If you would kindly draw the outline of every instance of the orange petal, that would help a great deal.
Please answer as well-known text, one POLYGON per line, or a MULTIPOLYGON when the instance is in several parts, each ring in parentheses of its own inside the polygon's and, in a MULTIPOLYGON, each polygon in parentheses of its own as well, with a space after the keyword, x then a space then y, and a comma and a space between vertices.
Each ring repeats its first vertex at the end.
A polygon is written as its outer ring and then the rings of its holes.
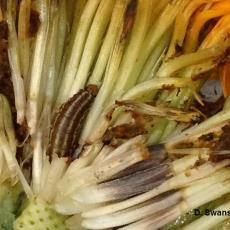
POLYGON ((225 96, 230 96, 230 63, 225 64, 222 68, 221 73, 221 79, 223 90, 225 96))

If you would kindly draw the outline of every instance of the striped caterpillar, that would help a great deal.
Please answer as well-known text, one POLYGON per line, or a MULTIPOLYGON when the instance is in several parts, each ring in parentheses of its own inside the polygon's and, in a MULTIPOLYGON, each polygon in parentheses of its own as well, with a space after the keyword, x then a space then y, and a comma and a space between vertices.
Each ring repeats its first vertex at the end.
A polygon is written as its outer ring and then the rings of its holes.
POLYGON ((73 157, 74 153, 78 146, 78 143, 83 124, 83 123, 91 105, 98 91, 97 87, 93 85, 89 85, 84 89, 81 90, 61 106, 59 110, 56 114, 51 128, 47 153, 51 159, 54 154, 56 154, 60 157, 73 157))

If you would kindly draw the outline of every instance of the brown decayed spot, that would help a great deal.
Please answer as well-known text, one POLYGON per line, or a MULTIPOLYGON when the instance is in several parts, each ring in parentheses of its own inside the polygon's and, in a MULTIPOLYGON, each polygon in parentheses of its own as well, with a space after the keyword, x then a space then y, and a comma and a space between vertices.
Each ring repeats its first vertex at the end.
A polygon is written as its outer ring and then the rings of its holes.
POLYGON ((106 131, 106 132, 103 138, 103 142, 106 144, 108 144, 110 143, 112 139, 128 139, 145 133, 146 132, 143 126, 141 126, 137 124, 123 124, 121 125, 120 125, 113 127, 106 131))
POLYGON ((9 30, 8 32, 8 26, 7 22, 3 20, 4 21, 0 21, 0 39, 2 39, 6 41, 8 40, 8 34, 9 30))
POLYGON ((214 162, 217 162, 226 159, 230 159, 230 154, 219 154, 220 151, 229 150, 230 150, 230 125, 227 125, 222 128, 222 134, 219 138, 218 141, 215 142, 215 145, 212 146, 212 151, 213 149, 214 153, 210 154, 210 160, 214 162))
POLYGON ((0 0, 0 7, 3 14, 4 15, 5 15, 7 8, 7 0, 0 0))
POLYGON ((189 148, 209 148, 211 152, 210 156, 210 160, 213 161, 221 160, 223 159, 230 158, 230 154, 219 154, 220 151, 230 150, 230 125, 225 125, 225 126, 218 130, 214 132, 207 133, 201 136, 195 140, 190 140, 186 141, 176 144, 176 145, 172 147, 176 149, 189 148))
POLYGON ((176 52, 174 56, 175 57, 179 56, 183 54, 183 50, 182 46, 181 46, 177 43, 176 42, 175 49, 176 52))
POLYGON ((217 150, 229 150, 230 148, 230 125, 226 125, 228 126, 224 126, 222 129, 223 132, 222 135, 221 135, 219 140, 216 144, 214 149, 217 150))
POLYGON ((114 106, 106 115, 106 119, 109 121, 113 120, 112 119, 112 116, 116 108, 114 106))
POLYGON ((8 50, 7 52, 8 46, 8 26, 6 21, 1 21, 0 24, 0 93, 4 94, 8 99, 11 105, 12 108, 13 106, 13 112, 15 112, 14 100, 14 96, 13 87, 11 80, 11 73, 8 56, 8 50))
POLYGON ((128 35, 132 29, 133 26, 136 13, 137 4, 137 0, 131 0, 131 2, 129 4, 125 13, 124 20, 124 22, 122 34, 120 41, 121 42, 126 39, 128 35))
POLYGON ((199 44, 201 44, 203 40, 204 40, 214 27, 218 21, 220 19, 218 18, 214 18, 205 23, 204 27, 201 30, 199 34, 199 44))
POLYGON ((39 15, 39 12, 35 11, 36 10, 31 10, 30 19, 29 35, 27 36, 31 37, 35 37, 35 36, 37 33, 39 29, 41 23, 39 15))
MULTIPOLYGON (((218 58, 213 61, 213 63, 214 65, 219 67, 224 65, 230 61, 230 47, 228 47, 223 54, 218 57, 218 58)), ((230 34, 228 35, 229 37, 230 35, 230 34)))
POLYGON ((203 101, 204 105, 205 106, 200 105, 199 103, 195 102, 196 104, 196 108, 203 113, 206 117, 210 117, 214 115, 220 111, 222 110, 224 103, 225 102, 224 97, 220 97, 216 102, 211 102, 203 101))
POLYGON ((166 90, 171 91, 175 89, 175 86, 172 84, 164 84, 163 86, 162 84, 162 89, 166 90))

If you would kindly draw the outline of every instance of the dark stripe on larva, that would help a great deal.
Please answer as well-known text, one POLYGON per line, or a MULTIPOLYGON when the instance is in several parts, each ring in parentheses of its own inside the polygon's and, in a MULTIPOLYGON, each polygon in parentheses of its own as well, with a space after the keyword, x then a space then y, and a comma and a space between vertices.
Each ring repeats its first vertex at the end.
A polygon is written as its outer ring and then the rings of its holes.
POLYGON ((93 101, 96 92, 89 87, 87 89, 81 90, 71 98, 67 102, 63 104, 56 115, 51 129, 47 153, 51 159, 53 155, 56 154, 60 157, 72 157, 75 151, 78 146, 78 141, 84 120, 88 112, 90 106, 93 101))

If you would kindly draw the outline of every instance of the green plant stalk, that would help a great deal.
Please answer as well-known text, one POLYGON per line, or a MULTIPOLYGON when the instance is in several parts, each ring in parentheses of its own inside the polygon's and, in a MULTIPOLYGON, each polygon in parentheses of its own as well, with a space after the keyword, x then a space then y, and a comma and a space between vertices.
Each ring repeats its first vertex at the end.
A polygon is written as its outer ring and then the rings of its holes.
POLYGON ((88 84, 93 84, 99 86, 102 84, 102 80, 109 58, 109 56, 116 41, 117 34, 118 34, 121 23, 122 17, 123 19, 124 10, 126 6, 126 0, 117 0, 114 7, 108 31, 106 34, 102 45, 98 56, 96 62, 95 66, 93 70, 92 74, 89 79, 88 84))
MULTIPOLYGON (((204 49, 209 50, 207 49, 211 49, 208 47, 216 47, 218 51, 219 52, 220 52, 218 56, 226 50, 229 45, 229 39, 225 39, 227 31, 229 31, 229 28, 223 27, 223 28, 218 34, 217 39, 211 40, 210 39, 213 35, 212 36, 213 30, 214 32, 216 28, 214 28, 201 44, 200 49, 199 47, 200 52, 204 49), (220 47, 219 44, 223 44, 220 47)), ((173 130, 176 126, 175 122, 171 122, 168 124, 166 124, 166 122, 164 122, 164 127, 159 127, 154 128, 149 141, 151 143, 153 140, 153 143, 161 141, 167 137, 173 130), (166 126, 167 125, 168 125, 168 127, 166 130, 165 135, 163 130, 166 126), (162 135, 163 134, 163 138, 161 140, 162 135)), ((176 100, 180 100, 180 105, 183 105, 186 100, 190 98, 191 98, 192 94, 188 91, 187 95, 185 97, 181 97, 180 95, 177 97, 174 96, 175 92, 168 96, 166 95, 168 94, 164 93, 162 95, 163 98, 167 98, 168 101, 171 101, 171 103, 175 103, 172 101, 176 100)), ((187 78, 191 78, 196 71, 199 66, 195 65, 190 68, 185 69, 182 73, 182 77, 187 78)), ((194 85, 194 89, 198 89, 200 86, 201 80, 199 80, 199 81, 193 84, 194 85)), ((210 63, 211 67, 213 67, 213 63, 210 63)), ((224 19, 221 23, 225 23, 224 19)), ((182 95, 183 93, 183 89, 181 93, 182 95)), ((160 126, 160 124, 157 124, 157 126, 160 126)), ((226 20, 229 21, 228 17, 226 20)))
POLYGON ((57 40, 58 45, 57 46, 58 48, 56 52, 56 59, 58 70, 59 71, 61 66, 62 58, 64 53, 64 49, 66 44, 66 38, 68 30, 67 25, 67 17, 66 4, 66 0, 61 0, 58 7, 58 17, 59 15, 58 30, 57 40))
MULTIPOLYGON (((59 16, 59 32, 60 34, 58 40, 59 45, 64 48, 64 45, 66 48, 62 50, 62 54, 61 54, 61 50, 57 49, 59 54, 60 52, 61 56, 58 54, 57 62, 58 60, 62 61, 56 66, 59 66, 58 77, 57 81, 55 84, 55 98, 59 97, 58 96, 60 85, 61 84, 64 73, 65 67, 70 57, 74 42, 76 33, 77 33, 78 25, 80 18, 85 6, 86 2, 86 0, 77 0, 75 5, 74 16, 74 17, 71 28, 68 27, 70 27, 67 16, 67 7, 65 3, 66 0, 62 1, 61 2, 59 16), (62 43, 64 44, 59 44, 62 43)), ((54 102, 53 108, 54 106, 54 111, 52 112, 56 112, 55 104, 54 102)))
MULTIPOLYGON (((164 136, 164 132, 167 126, 170 124, 174 127, 175 123, 174 121, 169 121, 165 119, 161 119, 159 120, 158 120, 152 130, 150 130, 150 135, 147 142, 149 145, 158 143, 163 140, 162 135, 164 136)), ((170 101, 170 106, 173 107, 181 107, 182 103, 182 98, 183 98, 185 102, 189 97, 190 94, 191 96, 191 91, 187 89, 185 91, 183 88, 178 96, 174 93, 173 96, 171 103, 170 101)), ((171 128, 169 132, 169 129, 166 134, 171 133, 171 128)))
POLYGON ((111 17, 111 16, 115 1, 113 0, 112 1, 102 0, 100 3, 93 21, 89 32, 86 41, 85 45, 79 65, 78 69, 75 76, 69 96, 70 97, 76 93, 85 86, 86 83, 89 75, 89 72, 100 48, 101 47, 101 43, 111 17))
MULTIPOLYGON (((53 98, 57 98, 57 94, 59 89, 60 83, 62 79, 64 68, 66 62, 65 57, 66 59, 65 53, 66 55, 65 46, 67 46, 66 50, 68 50, 67 38, 68 28, 67 17, 66 0, 62 0, 64 1, 60 1, 58 9, 58 25, 57 38, 57 48, 54 52, 56 53, 56 61, 55 65, 57 70, 55 74, 57 75, 55 78, 53 89, 54 89, 53 96, 53 98)), ((54 99, 52 102, 52 114, 57 111, 53 111, 53 108, 55 101, 54 99)))
POLYGON ((169 30, 176 16, 177 12, 179 8, 179 1, 178 4, 173 5, 169 4, 166 6, 163 12, 159 17, 157 20, 150 29, 145 38, 141 47, 141 51, 139 54, 134 67, 133 68, 130 74, 131 75, 133 79, 137 79, 141 72, 146 62, 156 46, 164 33, 169 30))
MULTIPOLYGON (((176 127, 177 126, 176 122, 170 121, 167 125, 167 127, 162 136, 161 141, 162 141, 167 138, 176 127)), ((186 92, 184 92, 186 94, 184 98, 182 95, 182 97, 180 96, 181 94, 177 97, 179 97, 180 105, 183 105, 190 97, 190 100, 192 96, 192 92, 190 91, 186 92)), ((193 75, 195 71, 198 66, 195 66, 190 69, 185 70, 183 74, 185 78, 187 78, 193 75)), ((197 90, 201 86, 202 80, 198 80, 194 86, 197 90)), ((172 96, 170 96, 166 99, 170 101, 171 100, 173 104, 173 100, 177 100, 170 97, 172 96)), ((181 93, 183 94, 184 89, 183 91, 183 88, 181 93)), ((174 94, 176 93, 172 93, 172 95, 174 94)))
MULTIPOLYGON (((146 94, 149 95, 152 91, 163 88, 166 86, 178 87, 178 88, 182 87, 186 87, 189 83, 188 79, 172 78, 165 78, 157 79, 159 78, 154 78, 150 80, 139 84, 129 90, 121 99, 122 100, 142 100, 146 98, 146 94)), ((99 140, 103 135, 108 127, 111 123, 111 122, 115 121, 118 115, 120 114, 121 110, 118 109, 113 115, 113 120, 111 121, 106 118, 107 114, 113 110, 116 106, 117 105, 113 105, 111 106, 107 106, 104 110, 103 112, 98 118, 96 126, 94 128, 93 133, 91 130, 91 133, 87 139, 88 143, 92 143, 95 141, 99 140)))
POLYGON ((67 16, 67 23, 70 29, 72 27, 74 20, 76 6, 79 1, 77 0, 66 0, 66 8, 68 13, 67 16))
POLYGON ((162 60, 166 49, 169 43, 170 39, 171 31, 167 31, 162 37, 160 41, 158 43, 156 47, 151 54, 144 66, 143 69, 138 78, 138 83, 145 82, 143 81, 149 80, 154 77, 155 77, 155 75, 158 70, 160 63, 162 60))
MULTIPOLYGON (((161 137, 161 141, 164 141, 176 128, 178 124, 176 123, 178 122, 173 121, 169 121, 168 124, 167 124, 162 136, 161 137)), ((187 92, 185 92, 182 88, 184 96, 181 96, 181 99, 177 99, 179 100, 179 105, 174 105, 177 107, 179 106, 180 107, 184 105, 184 102, 188 101, 192 96, 192 92, 191 91, 187 92)))
POLYGON ((54 98, 55 82, 57 81, 58 73, 58 68, 56 60, 57 56, 56 56, 58 49, 58 43, 57 39, 58 29, 58 17, 57 12, 54 12, 54 16, 52 18, 52 22, 51 22, 47 45, 45 57, 45 63, 43 70, 43 85, 41 91, 44 94, 40 96, 41 100, 41 112, 40 116, 39 125, 43 131, 43 144, 45 148, 48 144, 49 136, 49 132, 47 132, 47 127, 51 127, 52 113, 52 106, 54 102, 54 98))
MULTIPOLYGON (((110 95, 113 89, 118 76, 118 71, 123 54, 126 42, 126 38, 122 39, 121 39, 123 35, 123 29, 124 23, 122 19, 120 26, 120 30, 117 37, 116 36, 116 41, 112 52, 110 56, 108 64, 106 70, 104 79, 102 85, 94 102, 94 103, 91 108, 88 116, 86 120, 85 125, 82 132, 80 140, 81 143, 85 143, 92 131, 92 128, 95 124, 97 120, 105 105, 106 101, 110 95)), ((125 8, 122 9, 124 10, 123 15, 125 12, 125 8)))
POLYGON ((136 85, 137 86, 135 86, 125 93, 121 99, 124 100, 128 100, 141 99, 151 92, 155 90, 162 89, 167 86, 170 87, 181 88, 185 88, 190 84, 190 80, 189 79, 175 78, 177 77, 173 78, 154 78, 136 85))
MULTIPOLYGON (((80 20, 81 15, 85 7, 88 0, 77 0, 75 6, 74 13, 73 22, 71 28, 71 33, 75 34, 77 30, 78 25, 80 20)), ((71 41, 70 42, 71 44, 71 41)))
POLYGON ((81 16, 80 20, 78 24, 78 28, 74 38, 73 47, 72 47, 70 55, 67 56, 66 66, 65 67, 62 79, 58 93, 58 97, 56 102, 55 104, 55 108, 57 108, 64 102, 69 98, 69 94, 75 77, 78 69, 84 47, 90 27, 99 4, 100 4, 101 0, 89 0, 86 4, 81 16))
POLYGON ((210 59, 214 61, 218 57, 222 54, 223 54, 226 48, 226 47, 221 44, 222 45, 220 45, 205 49, 202 49, 192 53, 187 54, 183 54, 179 56, 164 62, 159 70, 157 74, 160 77, 168 77, 174 74, 178 71, 186 67, 198 64, 202 62, 206 61, 210 59))
POLYGON ((149 26, 151 14, 152 2, 147 0, 140 0, 142 1, 138 1, 137 9, 133 27, 130 37, 130 39, 125 51, 124 55, 122 58, 121 67, 120 65, 119 70, 117 82, 111 95, 110 102, 111 103, 112 103, 118 98, 119 98, 129 89, 136 83, 137 77, 136 75, 136 78, 131 74, 134 66, 136 64, 136 60, 142 47, 147 30, 149 26))

